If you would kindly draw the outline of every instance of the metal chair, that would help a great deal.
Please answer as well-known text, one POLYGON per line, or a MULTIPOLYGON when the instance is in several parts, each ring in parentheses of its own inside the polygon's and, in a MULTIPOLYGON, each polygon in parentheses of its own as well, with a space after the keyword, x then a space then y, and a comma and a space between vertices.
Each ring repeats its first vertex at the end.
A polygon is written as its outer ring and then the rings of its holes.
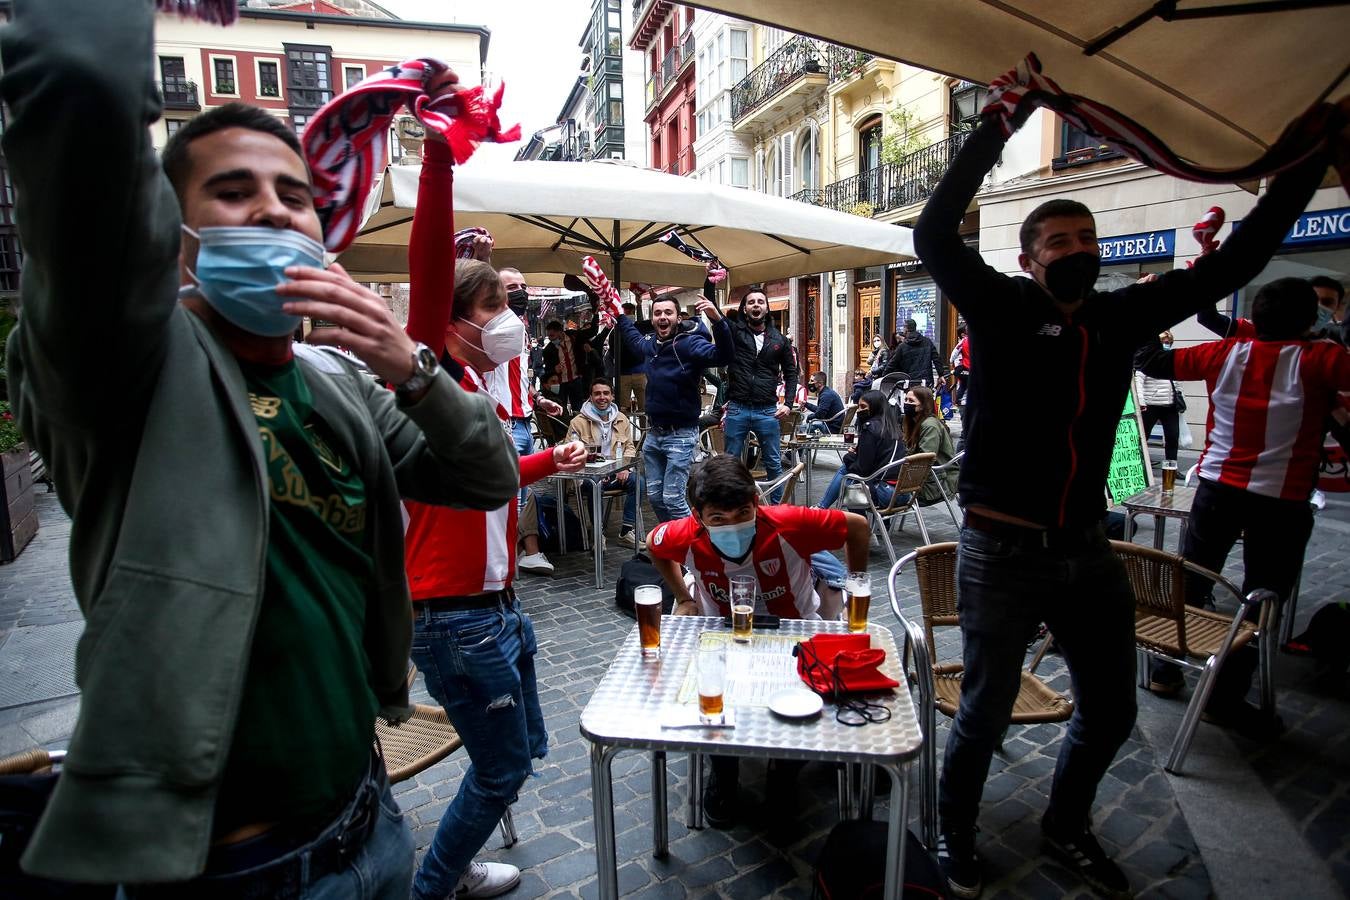
POLYGON ((790 505, 794 496, 797 482, 799 478, 805 470, 806 466, 805 461, 800 461, 777 478, 770 481, 757 481, 756 485, 760 502, 767 504, 772 493, 781 487, 784 494, 779 502, 782 505, 790 505))
POLYGON ((867 501, 865 512, 873 529, 885 547, 893 565, 897 556, 889 532, 896 518, 900 518, 903 529, 903 518, 911 512, 916 516, 924 545, 931 542, 918 500, 918 492, 928 477, 936 458, 934 453, 918 453, 890 462, 879 470, 865 477, 850 473, 845 476, 845 491, 840 498, 846 496, 849 483, 863 485, 867 501), (896 482, 891 500, 885 509, 878 509, 873 498, 871 487, 886 477, 887 473, 895 468, 896 482))
MULTIPOLYGON (((440 762, 462 746, 462 740, 441 707, 415 703, 413 717, 395 726, 383 717, 376 718, 375 737, 383 755, 391 784, 406 780, 440 762)), ((519 841, 509 805, 500 820, 500 829, 505 847, 512 847, 519 841)), ((409 686, 416 677, 416 668, 410 665, 408 679, 409 686)))
POLYGON ((1148 687, 1147 656, 1199 671, 1200 676, 1164 767, 1171 774, 1179 774, 1202 713, 1218 673, 1231 651, 1256 641, 1259 657, 1261 709, 1268 713, 1274 713, 1273 655, 1276 642, 1265 637, 1275 633, 1278 597, 1274 592, 1260 588, 1243 597, 1238 588, 1222 576, 1174 554, 1122 541, 1111 541, 1112 547, 1124 564, 1136 599, 1136 648, 1140 658, 1137 667, 1141 687, 1148 687), (1240 608, 1231 616, 1185 605, 1186 573, 1197 573, 1236 598, 1240 608), (1246 614, 1252 607, 1259 607, 1256 625, 1246 620, 1246 614))
POLYGON ((713 455, 725 453, 725 431, 719 426, 714 425, 704 428, 700 433, 695 458, 696 462, 713 455))
MULTIPOLYGON (((946 542, 922 547, 908 554, 892 566, 888 578, 888 591, 892 611, 906 632, 902 667, 918 688, 920 725, 924 740, 923 756, 921 760, 921 823, 925 845, 935 848, 937 841, 937 802, 936 711, 953 718, 959 706, 963 666, 960 662, 940 663, 935 658, 934 628, 959 626, 956 597, 956 542, 946 542), (897 588, 898 576, 912 563, 916 574, 922 609, 922 625, 906 617, 901 610, 897 588), (914 654, 914 673, 909 675, 909 653, 914 654)), ((1070 700, 1052 689, 1034 673, 1051 636, 1047 633, 1041 650, 1029 668, 1021 672, 1019 689, 1010 721, 1016 725, 1064 721, 1072 715, 1073 705, 1070 700)))
POLYGON ((944 503, 955 526, 959 529, 961 524, 954 511, 952 501, 955 495, 948 495, 941 478, 942 474, 951 469, 959 469, 960 462, 964 456, 965 450, 957 453, 946 463, 933 467, 930 471, 930 475, 940 491, 944 503))

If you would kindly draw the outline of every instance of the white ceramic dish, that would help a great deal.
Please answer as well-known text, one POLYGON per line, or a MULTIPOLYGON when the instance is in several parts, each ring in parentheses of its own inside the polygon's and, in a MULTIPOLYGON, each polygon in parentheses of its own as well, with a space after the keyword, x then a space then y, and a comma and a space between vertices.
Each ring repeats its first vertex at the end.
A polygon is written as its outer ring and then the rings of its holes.
POLYGON ((819 714, 823 707, 823 700, 817 693, 803 688, 790 688, 776 693, 769 699, 769 709, 781 717, 795 719, 808 718, 819 714))

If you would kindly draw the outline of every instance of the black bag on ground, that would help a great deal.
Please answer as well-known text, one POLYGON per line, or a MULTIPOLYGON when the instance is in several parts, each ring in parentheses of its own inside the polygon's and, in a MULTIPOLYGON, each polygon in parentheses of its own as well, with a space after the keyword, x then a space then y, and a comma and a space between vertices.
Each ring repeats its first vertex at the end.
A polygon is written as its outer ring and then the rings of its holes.
POLYGON ((1318 677, 1330 677, 1343 675, 1350 667, 1350 606, 1345 601, 1333 602, 1324 605, 1315 611, 1304 631, 1289 642, 1289 649, 1298 654, 1311 656, 1318 661, 1318 677))
MULTIPOLYGON (((812 897, 816 900, 866 900, 883 897, 888 825, 882 821, 846 820, 832 828, 823 846, 814 872, 812 897)), ((903 897, 918 900, 933 898, 947 898, 946 881, 936 860, 918 838, 907 829, 906 834, 903 897)))
POLYGON ((621 566, 620 575, 616 585, 615 602, 617 607, 628 616, 635 618, 634 599, 635 588, 642 585, 652 584, 661 586, 663 614, 668 615, 673 611, 675 596, 646 554, 639 552, 621 566))
MULTIPOLYGON (((546 552, 561 552, 561 547, 559 533, 556 496, 536 493, 535 500, 537 506, 540 550, 546 552)), ((581 521, 570 508, 565 508, 564 516, 568 549, 577 552, 583 548, 581 521)))

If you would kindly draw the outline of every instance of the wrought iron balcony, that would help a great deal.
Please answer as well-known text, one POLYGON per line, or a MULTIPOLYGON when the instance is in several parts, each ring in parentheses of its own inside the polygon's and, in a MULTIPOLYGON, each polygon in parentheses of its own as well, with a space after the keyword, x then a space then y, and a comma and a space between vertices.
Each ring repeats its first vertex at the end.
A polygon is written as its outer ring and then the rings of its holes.
POLYGON ((788 199, 812 205, 821 206, 825 205, 825 193, 822 189, 808 188, 799 191, 789 196, 788 199))
POLYGON ((695 50, 694 37, 692 33, 692 28, 688 28, 685 32, 680 41, 680 46, 682 54, 682 59, 678 66, 681 70, 695 59, 695 50))
POLYGON ((970 132, 959 132, 945 140, 905 156, 899 162, 878 166, 846 179, 829 184, 824 190, 824 205, 836 210, 868 216, 924 202, 928 199, 968 137, 970 132))
POLYGON ((184 79, 166 79, 159 84, 165 108, 174 109, 200 109, 200 104, 196 82, 184 79))
POLYGON ((734 87, 731 94, 731 118, 737 121, 755 110, 786 89, 799 78, 811 74, 825 74, 827 60, 825 44, 798 35, 787 41, 734 87))
POLYGON ((831 84, 842 80, 862 71, 866 64, 873 59, 873 55, 859 51, 830 44, 828 48, 828 59, 831 84))

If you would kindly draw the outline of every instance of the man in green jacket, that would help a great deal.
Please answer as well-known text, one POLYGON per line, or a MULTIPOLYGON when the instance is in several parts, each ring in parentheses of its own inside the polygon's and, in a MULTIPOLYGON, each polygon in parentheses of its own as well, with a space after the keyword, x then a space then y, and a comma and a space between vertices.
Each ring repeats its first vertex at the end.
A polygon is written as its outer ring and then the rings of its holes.
POLYGON ((366 881, 367 896, 407 897, 414 847, 372 748, 375 715, 406 716, 411 612, 403 565, 400 497, 491 510, 512 499, 519 484, 515 452, 488 402, 465 393, 436 367, 436 355, 413 344, 379 298, 324 261, 306 165, 293 134, 269 113, 238 105, 212 110, 185 125, 157 161, 147 130, 161 109, 153 88, 153 6, 146 0, 16 0, 13 23, 0 32, 1 92, 13 115, 4 138, 25 252, 20 320, 8 342, 10 396, 24 433, 43 455, 72 524, 70 561, 75 592, 87 620, 75 663, 83 701, 65 767, 22 863, 31 874, 94 883, 123 883, 131 897, 348 896, 343 886, 366 881), (334 324, 310 334, 310 345, 343 345, 398 391, 383 391, 339 352, 291 342, 302 315, 334 324))

